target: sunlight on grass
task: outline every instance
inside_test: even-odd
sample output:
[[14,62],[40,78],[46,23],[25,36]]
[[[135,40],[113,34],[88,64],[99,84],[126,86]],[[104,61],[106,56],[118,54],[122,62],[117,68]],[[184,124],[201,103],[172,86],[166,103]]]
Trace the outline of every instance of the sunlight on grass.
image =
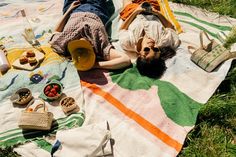
[[234,18],[236,18],[236,1],[234,0],[170,0],[177,3],[181,3],[189,5],[193,5],[202,8],[204,8],[210,11],[216,12],[222,15],[226,15],[230,16]]

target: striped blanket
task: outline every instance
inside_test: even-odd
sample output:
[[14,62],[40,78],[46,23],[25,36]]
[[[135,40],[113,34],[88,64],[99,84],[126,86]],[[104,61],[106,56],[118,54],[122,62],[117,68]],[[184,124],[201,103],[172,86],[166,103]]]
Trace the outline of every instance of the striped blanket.
[[[40,67],[31,72],[12,69],[6,74],[0,77],[0,114],[0,147],[14,146],[20,143],[21,145],[14,149],[17,152],[23,156],[31,157],[32,156],[46,157],[50,155],[53,146],[57,139],[57,132],[62,132],[66,129],[70,129],[76,137],[82,133],[78,127],[82,125],[81,129],[87,126],[91,126],[106,121],[110,124],[111,135],[115,142],[113,146],[115,156],[121,157],[126,156],[154,157],[159,156],[175,156],[180,152],[187,134],[194,127],[199,109],[208,100],[225,77],[231,64],[231,60],[227,61],[212,73],[208,73],[202,70],[190,61],[190,55],[187,50],[187,45],[199,46],[199,30],[205,30],[210,34],[212,38],[220,39],[219,34],[223,33],[227,34],[230,30],[232,24],[236,24],[236,20],[225,17],[217,17],[217,15],[192,7],[170,3],[166,0],[158,0],[161,6],[161,11],[175,26],[180,34],[182,45],[177,51],[177,55],[166,62],[168,68],[164,75],[160,80],[156,80],[141,76],[137,71],[135,66],[115,71],[95,70],[77,73],[75,69],[71,63],[61,58],[47,46],[47,42],[51,35],[52,29],[61,17],[62,0],[35,0],[28,4],[28,0],[6,0],[0,2],[0,20],[1,24],[0,29],[0,43],[5,45],[8,50],[8,57],[11,63],[23,52],[22,48],[29,47],[20,35],[24,26],[22,18],[19,14],[19,10],[25,8],[29,20],[38,39],[43,46],[46,56]],[[55,120],[53,124],[52,129],[48,132],[23,132],[17,126],[17,120],[22,109],[12,105],[9,99],[10,95],[17,89],[24,86],[33,90],[35,98],[39,95],[43,86],[54,75],[58,76],[65,87],[64,91],[66,95],[73,96],[79,103],[82,110],[79,113],[66,117],[59,106],[47,103],[49,111],[53,112]],[[111,39],[116,40],[118,33],[118,28],[122,22],[118,17],[118,13],[122,6],[121,0],[113,0],[115,12],[111,19]],[[58,156],[64,151],[67,156],[74,156],[69,152],[79,152],[76,156],[80,156],[80,148],[78,142],[69,141],[60,144],[63,146],[53,155]],[[36,73],[43,74],[43,80],[37,84],[30,82],[29,77]],[[113,43],[116,48],[120,50],[119,41]],[[68,131],[65,131],[65,138]]]
[[[40,67],[32,71],[27,71],[11,69],[11,70],[1,77],[1,88],[0,97],[1,103],[0,110],[1,116],[0,124],[1,122],[0,135],[0,147],[3,148],[16,145],[21,144],[27,143],[31,141],[40,148],[50,152],[52,147],[52,143],[45,139],[55,136],[58,130],[63,130],[81,126],[84,122],[85,116],[83,109],[83,96],[81,92],[80,80],[76,70],[72,63],[67,61],[60,57],[48,47],[42,47],[46,53],[45,56],[46,56]],[[25,106],[15,105],[10,101],[10,97],[14,92],[20,88],[24,87],[29,88],[32,92],[33,97],[37,98],[42,92],[43,88],[48,81],[53,78],[57,78],[62,83],[64,88],[63,92],[65,95],[74,97],[78,103],[81,108],[80,112],[67,116],[63,112],[58,104],[58,101],[50,102],[46,102],[46,106],[48,107],[48,110],[54,114],[54,120],[50,131],[26,131],[19,128],[18,125],[19,118],[21,114],[21,111],[25,109]],[[11,62],[21,54],[26,49],[17,49],[15,48],[8,51],[9,62]],[[31,81],[31,76],[41,76],[41,80],[39,82],[35,82]],[[73,91],[79,91],[76,93]]]

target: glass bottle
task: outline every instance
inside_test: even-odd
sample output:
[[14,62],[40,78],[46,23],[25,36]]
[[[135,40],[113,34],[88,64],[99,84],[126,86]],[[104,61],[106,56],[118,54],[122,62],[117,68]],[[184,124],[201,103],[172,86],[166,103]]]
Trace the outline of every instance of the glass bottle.
[[0,70],[1,74],[3,74],[7,72],[8,70],[9,68],[10,70],[10,65],[8,60],[4,51],[0,49]]
[[20,11],[22,16],[23,16],[23,18],[24,22],[23,20],[25,27],[24,32],[25,30],[24,34],[25,33],[26,36],[27,34],[27,38],[33,40],[31,39],[35,39],[35,35],[33,31],[30,23],[26,15],[25,10],[22,10]]

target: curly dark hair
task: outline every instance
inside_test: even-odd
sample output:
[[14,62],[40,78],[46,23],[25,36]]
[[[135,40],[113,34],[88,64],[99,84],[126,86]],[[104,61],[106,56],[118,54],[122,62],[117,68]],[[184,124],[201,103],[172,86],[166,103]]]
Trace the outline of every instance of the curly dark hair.
[[167,68],[165,64],[165,60],[166,60],[173,57],[176,53],[176,51],[169,47],[162,47],[164,48],[160,48],[161,53],[160,57],[156,59],[152,59],[152,60],[148,62],[146,59],[139,57],[137,58],[136,65],[138,70],[141,75],[147,76],[151,78],[159,78],[163,75]]

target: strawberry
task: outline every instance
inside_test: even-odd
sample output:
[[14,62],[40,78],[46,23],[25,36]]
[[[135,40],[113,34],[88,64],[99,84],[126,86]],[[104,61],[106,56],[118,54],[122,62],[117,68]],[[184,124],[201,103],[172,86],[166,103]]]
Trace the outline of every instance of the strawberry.
[[49,91],[45,91],[45,95],[49,96],[47,95],[51,92]]
[[58,85],[54,85],[53,88],[57,91],[61,90],[60,89]]
[[54,95],[58,93],[57,92],[55,88],[52,88],[50,92],[54,94]]
[[51,86],[49,85],[47,85],[45,89],[45,93],[46,92],[51,90]]
[[47,95],[50,97],[55,97],[54,93],[51,93],[51,92]]

